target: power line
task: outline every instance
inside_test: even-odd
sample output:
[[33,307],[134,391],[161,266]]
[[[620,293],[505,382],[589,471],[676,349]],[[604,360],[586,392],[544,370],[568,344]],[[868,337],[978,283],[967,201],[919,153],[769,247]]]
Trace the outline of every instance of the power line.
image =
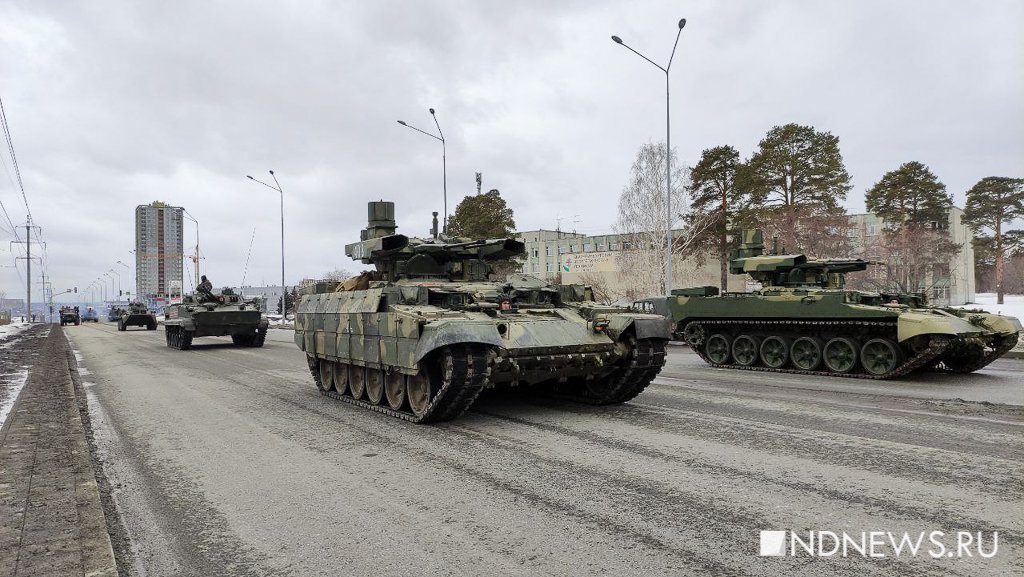
[[13,142],[2,101],[0,97],[0,122],[11,158],[14,171],[27,213],[30,222],[32,219],[31,211],[27,199],[14,147]]

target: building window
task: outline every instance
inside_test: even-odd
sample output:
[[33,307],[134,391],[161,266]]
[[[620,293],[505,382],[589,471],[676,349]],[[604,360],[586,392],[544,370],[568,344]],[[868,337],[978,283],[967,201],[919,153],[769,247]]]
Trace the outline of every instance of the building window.
[[551,256],[552,254],[552,246],[548,245],[545,248],[546,256]]
[[550,262],[549,261],[546,265],[546,271],[548,272],[552,272],[553,270],[553,264]]
[[606,247],[607,246],[603,243],[601,243],[597,245],[597,251],[601,252],[605,251]]

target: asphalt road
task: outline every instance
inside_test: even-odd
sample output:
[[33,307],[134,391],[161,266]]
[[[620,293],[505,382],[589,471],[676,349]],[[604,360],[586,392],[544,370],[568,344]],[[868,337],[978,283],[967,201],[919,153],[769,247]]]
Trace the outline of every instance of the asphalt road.
[[[685,349],[672,347],[665,372],[641,396],[622,406],[594,407],[507,394],[483,396],[461,420],[436,426],[413,425],[319,396],[289,332],[274,332],[263,349],[234,348],[228,339],[197,338],[191,352],[167,349],[162,330],[119,332],[103,322],[66,330],[80,355],[97,444],[130,544],[131,575],[1000,575],[1023,574],[1024,361],[1001,360],[974,376],[929,375],[885,383],[710,369]],[[946,533],[939,539],[954,551],[957,531],[982,531],[984,553],[992,551],[992,531],[999,532],[994,558],[929,556],[927,536],[917,557],[880,547],[885,557],[865,558],[851,548],[847,557],[759,557],[759,530],[830,531],[855,537],[870,531]]]

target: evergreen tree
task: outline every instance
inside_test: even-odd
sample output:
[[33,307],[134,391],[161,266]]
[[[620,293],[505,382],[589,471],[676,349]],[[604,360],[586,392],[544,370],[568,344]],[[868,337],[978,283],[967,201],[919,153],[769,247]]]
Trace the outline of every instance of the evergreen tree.
[[508,238],[512,236],[515,230],[513,211],[506,203],[497,189],[493,189],[486,193],[465,197],[457,206],[454,213],[448,220],[447,232],[449,236],[476,239]]
[[691,198],[687,222],[692,229],[695,223],[709,219],[711,224],[695,236],[693,246],[696,255],[711,253],[720,259],[720,287],[723,292],[727,290],[728,272],[729,234],[742,226],[740,222],[743,212],[749,206],[749,192],[737,188],[737,176],[744,168],[738,151],[731,146],[725,145],[703,150],[700,161],[691,169],[689,191]]
[[[1009,226],[1014,219],[1024,217],[1024,179],[1001,177],[986,177],[974,185],[967,193],[966,205],[962,221],[973,229],[978,237],[992,239],[987,241],[988,247],[994,256],[994,271],[998,305],[1004,303],[1003,277],[1004,273],[1004,258],[1011,244],[1007,242],[1007,236],[1016,241],[1020,236],[1019,231],[1003,231],[1004,227]],[[991,235],[987,234],[986,230],[991,231]]]
[[841,204],[850,188],[850,177],[846,170],[839,148],[838,138],[827,132],[818,132],[813,127],[791,124],[773,127],[759,144],[758,150],[748,162],[749,170],[744,171],[738,187],[751,193],[753,216],[772,232],[781,236],[784,247],[790,251],[801,250],[821,256],[845,250],[847,220]]
[[949,254],[961,248],[950,240],[948,228],[948,214],[952,204],[952,197],[946,192],[946,188],[924,163],[913,161],[904,163],[897,169],[888,172],[866,192],[865,201],[867,209],[882,219],[884,226],[880,242],[881,253],[867,255],[876,258],[881,257],[888,266],[890,283],[902,290],[915,291],[934,286],[948,277]]

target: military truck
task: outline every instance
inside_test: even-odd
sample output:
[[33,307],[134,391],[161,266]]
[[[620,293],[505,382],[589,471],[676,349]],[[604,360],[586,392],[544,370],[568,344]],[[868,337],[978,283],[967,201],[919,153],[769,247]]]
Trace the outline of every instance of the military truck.
[[924,293],[872,292],[845,289],[845,274],[866,270],[872,263],[859,259],[815,259],[802,254],[764,254],[762,231],[743,231],[743,244],[730,255],[729,267],[732,274],[747,274],[761,286],[752,293],[718,293],[716,286],[675,290],[669,298],[647,300],[659,311],[672,317],[676,337],[686,341],[701,358],[715,367],[878,379],[891,379],[929,368],[965,374],[980,369],[1014,348],[1023,325],[1016,318],[973,310],[928,306]]
[[165,307],[165,318],[164,322],[167,346],[181,350],[190,350],[194,337],[213,336],[231,336],[233,343],[238,346],[253,347],[263,347],[269,325],[266,316],[261,313],[257,299],[246,299],[235,293],[232,288],[225,288],[218,294],[199,291],[184,296],[182,302]]
[[81,318],[82,322],[98,322],[99,318],[97,312],[92,306],[87,307],[85,312],[81,314]]
[[489,278],[494,264],[521,256],[525,245],[513,239],[470,240],[438,237],[436,212],[432,238],[418,239],[395,233],[394,203],[382,201],[368,203],[368,227],[362,231],[361,241],[345,246],[346,255],[376,268],[344,283],[320,282],[306,290],[299,301],[294,333],[297,346],[305,352],[313,379],[322,394],[398,418],[421,423],[454,419],[468,409],[483,389],[502,387],[598,405],[627,402],[644,390],[662,368],[670,332],[668,320],[658,315],[639,313],[628,307],[603,306],[594,301],[591,289],[582,285],[550,285],[532,276],[517,273],[505,282]]
[[144,327],[148,330],[156,330],[158,324],[155,314],[143,303],[134,302],[129,304],[127,309],[123,310],[118,322],[118,331],[126,331],[128,326],[133,326]]
[[78,306],[62,306],[59,313],[61,326],[73,324],[74,325],[81,325],[81,318]]

